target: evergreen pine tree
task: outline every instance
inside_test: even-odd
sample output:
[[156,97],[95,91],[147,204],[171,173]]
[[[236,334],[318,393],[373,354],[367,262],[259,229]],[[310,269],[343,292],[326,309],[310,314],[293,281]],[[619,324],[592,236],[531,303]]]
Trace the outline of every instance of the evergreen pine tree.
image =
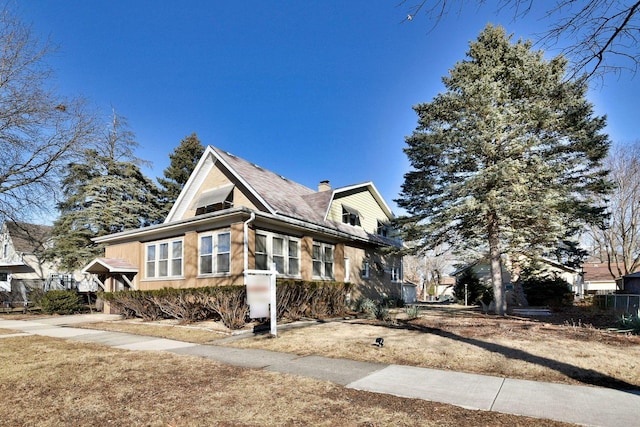
[[83,161],[69,165],[63,181],[63,200],[57,204],[61,216],[54,222],[52,247],[48,252],[48,258],[59,260],[62,267],[72,270],[82,267],[93,258],[103,255],[103,247],[94,243],[92,238],[150,225],[161,221],[157,187],[141,171],[139,166],[140,160],[133,155],[133,149],[137,145],[123,118],[114,113],[113,123],[97,148],[84,151]]
[[606,119],[594,116],[592,105],[584,99],[587,88],[585,79],[565,81],[566,60],[560,56],[545,61],[542,51],[533,51],[530,42],[511,43],[503,28],[488,25],[481,33],[477,41],[471,42],[467,60],[457,63],[443,81],[447,90],[426,103],[413,107],[419,116],[417,129],[407,138],[405,151],[413,168],[405,176],[398,204],[409,213],[398,222],[406,241],[420,241],[419,250],[442,244],[450,244],[459,247],[487,248],[490,258],[496,313],[503,315],[506,309],[505,291],[501,275],[501,256],[505,253],[534,255],[553,246],[577,228],[577,224],[597,218],[602,212],[596,207],[593,195],[607,191],[608,183],[601,165],[609,146],[608,136],[602,133]]
[[181,191],[204,152],[204,148],[195,132],[181,140],[179,146],[174,149],[173,153],[169,155],[171,161],[169,166],[164,171],[164,178],[158,178],[158,183],[162,186],[161,193],[161,198],[163,206],[163,214],[166,216],[178,197]]

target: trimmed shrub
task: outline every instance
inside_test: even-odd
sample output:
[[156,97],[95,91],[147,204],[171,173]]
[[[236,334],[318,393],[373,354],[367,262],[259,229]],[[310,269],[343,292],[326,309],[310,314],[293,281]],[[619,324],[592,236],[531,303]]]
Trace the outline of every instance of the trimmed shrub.
[[546,274],[548,275],[526,276],[521,278],[523,290],[526,295],[529,305],[534,306],[548,306],[555,307],[572,305],[573,301],[573,296],[569,283],[556,275]]
[[[246,303],[246,288],[242,286],[224,286],[182,289],[168,288],[146,291],[123,291],[101,294],[102,298],[108,301],[126,317],[137,317],[146,320],[155,320],[163,318],[177,319],[182,322],[191,322],[209,319],[220,320],[230,329],[242,328],[248,319],[249,309]],[[323,318],[346,314],[346,296],[353,285],[336,282],[306,282],[299,280],[285,280],[277,282],[277,317],[296,320],[302,317]]]
[[81,304],[81,299],[75,291],[57,290],[54,290],[44,293],[40,300],[41,311],[47,314],[72,314],[80,311],[82,307]]
[[213,314],[212,318],[216,318],[222,321],[223,324],[230,329],[239,329],[243,327],[248,319],[249,311],[249,307],[246,303],[246,288],[243,286],[226,286],[222,287],[211,287],[204,289],[208,297],[206,300],[206,306]]
[[347,309],[346,300],[347,295],[351,290],[353,285],[349,283],[335,282],[291,280],[284,279],[278,280],[276,296],[277,300],[277,314],[278,318],[286,318],[292,320],[297,320],[303,317],[317,318],[319,319],[344,315]]

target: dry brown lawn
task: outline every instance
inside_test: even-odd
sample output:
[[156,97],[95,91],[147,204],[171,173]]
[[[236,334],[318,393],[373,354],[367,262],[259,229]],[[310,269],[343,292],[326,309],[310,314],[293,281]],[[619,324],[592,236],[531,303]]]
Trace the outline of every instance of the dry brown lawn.
[[[526,318],[510,316],[502,317],[484,314],[457,306],[424,309],[418,319],[383,322],[360,319],[322,323],[311,327],[286,330],[278,334],[277,340],[264,335],[225,344],[245,348],[259,348],[305,355],[314,354],[330,357],[398,364],[533,380],[573,384],[593,385],[626,389],[640,389],[640,336],[623,334],[597,328],[613,321],[599,313],[577,309],[568,310],[552,317]],[[373,345],[377,337],[384,337],[384,348]]]
[[5,426],[214,426],[472,426],[560,426],[566,424],[503,414],[468,410],[448,405],[347,389],[330,383],[260,370],[238,368],[199,358],[160,352],[141,352],[120,350],[97,345],[37,336],[0,338],[0,393],[3,405],[0,423]]
[[[360,426],[538,425],[542,426],[563,425],[556,422],[464,409],[448,405],[353,390],[326,382],[258,370],[231,367],[205,359],[161,353],[142,353],[42,337],[6,337],[11,331],[0,331],[0,391],[4,404],[0,424],[11,426],[108,425],[191,426],[325,425]],[[607,331],[614,319],[600,313],[578,308],[545,318],[496,317],[455,306],[422,309],[419,319],[405,320],[401,311],[391,323],[355,318],[313,323],[300,327],[290,324],[274,338],[264,335],[243,334],[241,339],[229,340],[230,332],[214,322],[182,325],[167,321],[153,323],[127,320],[90,324],[86,327],[156,336],[192,342],[274,350],[294,353],[417,366],[554,382],[640,389],[640,337]],[[373,345],[376,337],[384,337],[383,348]]]
[[146,336],[151,336],[200,344],[208,343],[231,336],[231,332],[217,322],[206,321],[191,325],[183,325],[173,321],[145,322],[138,319],[125,319],[127,320],[105,322],[89,323],[76,326],[86,328],[129,333]]
[[[228,331],[212,322],[190,325],[179,325],[167,321],[150,324],[138,321],[121,321],[87,325],[87,327],[158,336],[198,343],[214,343],[244,348],[258,348],[304,355],[316,355],[365,361],[424,367],[524,379],[572,384],[593,385],[623,389],[640,389],[640,336],[608,331],[616,321],[611,315],[585,307],[577,307],[557,312],[552,317],[497,317],[459,306],[429,306],[422,309],[419,318],[412,320],[403,319],[403,310],[396,311],[396,320],[389,322],[361,319],[355,319],[321,322],[297,328],[287,324],[274,340],[268,335],[243,334],[244,339],[228,340]],[[381,348],[373,345],[377,337],[383,337],[385,345]]]

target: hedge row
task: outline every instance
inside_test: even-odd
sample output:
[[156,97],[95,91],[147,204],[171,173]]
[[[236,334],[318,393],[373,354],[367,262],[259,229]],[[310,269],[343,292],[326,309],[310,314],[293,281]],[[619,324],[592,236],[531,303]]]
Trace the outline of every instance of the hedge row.
[[[126,317],[131,318],[136,317],[145,320],[176,319],[183,323],[200,321],[210,319],[222,321],[224,325],[231,329],[241,329],[248,320],[249,308],[246,303],[246,288],[242,286],[224,286],[181,289],[169,288],[146,291],[122,291],[103,294],[103,298]],[[308,282],[297,280],[279,280],[276,287],[277,307],[277,318],[295,320],[302,317],[321,318],[343,315],[346,311],[346,296],[352,285],[336,282]]]

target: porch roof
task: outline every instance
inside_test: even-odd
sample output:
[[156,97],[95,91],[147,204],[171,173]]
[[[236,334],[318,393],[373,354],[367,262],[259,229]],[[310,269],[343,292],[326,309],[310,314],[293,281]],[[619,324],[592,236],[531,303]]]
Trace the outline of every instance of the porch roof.
[[122,259],[116,258],[96,258],[87,265],[82,271],[84,273],[91,273],[95,274],[102,273],[138,273],[138,267]]

